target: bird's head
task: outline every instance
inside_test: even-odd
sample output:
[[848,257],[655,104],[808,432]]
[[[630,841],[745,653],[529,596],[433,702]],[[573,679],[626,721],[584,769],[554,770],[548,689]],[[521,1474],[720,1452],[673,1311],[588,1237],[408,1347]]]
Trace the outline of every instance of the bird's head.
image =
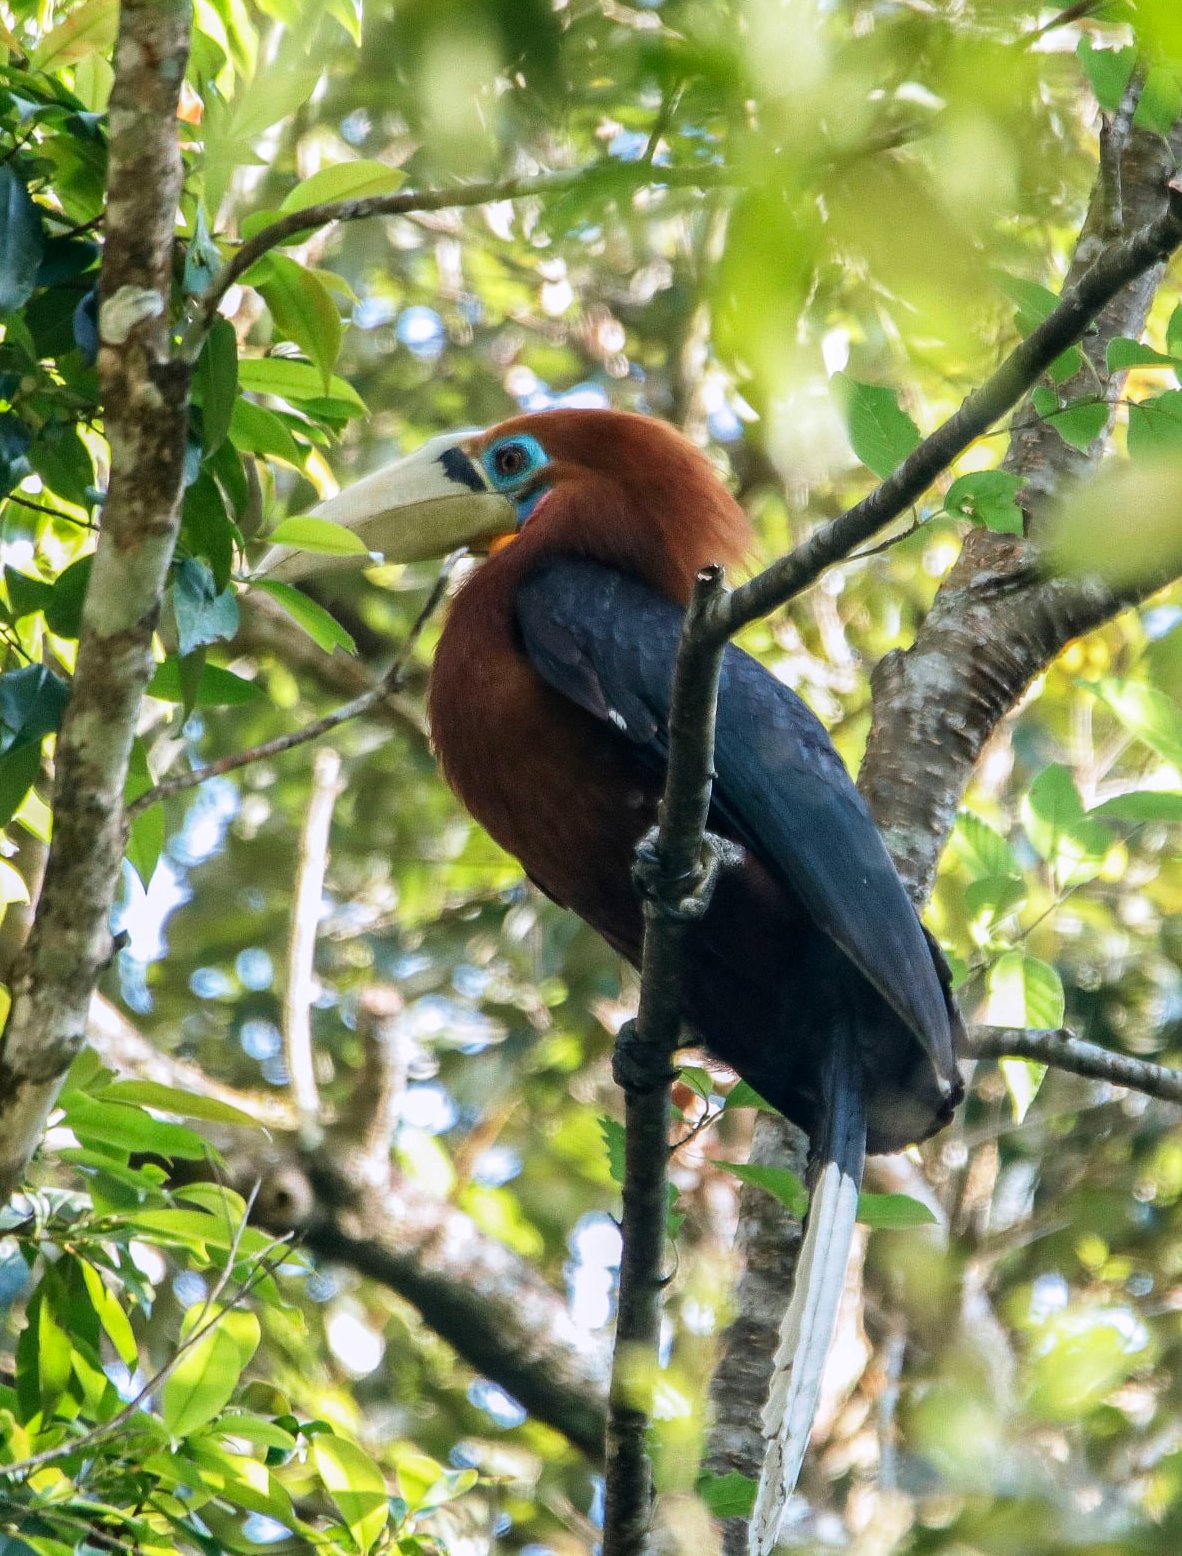
[[[489,429],[436,437],[406,458],[369,475],[315,510],[315,515],[352,529],[371,551],[394,563],[440,557],[461,547],[496,557],[509,552],[519,561],[561,554],[588,556],[636,575],[672,598],[687,601],[695,573],[709,561],[737,562],[750,544],[747,519],[701,452],[671,427],[655,419],[611,411],[559,410],[518,417]],[[264,559],[262,573],[293,581],[322,568],[324,559],[278,547]]]

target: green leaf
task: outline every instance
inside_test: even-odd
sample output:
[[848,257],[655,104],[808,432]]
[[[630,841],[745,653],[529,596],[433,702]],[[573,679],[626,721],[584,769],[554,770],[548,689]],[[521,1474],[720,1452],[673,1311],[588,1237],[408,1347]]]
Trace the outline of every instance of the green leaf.
[[1065,1007],[1062,984],[1057,971],[1048,964],[1015,949],[1002,954],[989,968],[986,981],[987,1001],[983,1020],[985,1024],[1006,1027],[1056,1030],[1062,1027]]
[[[222,667],[206,663],[201,667],[191,704],[198,707],[235,706],[244,704],[265,696],[263,688]],[[147,688],[147,695],[166,701],[185,705],[187,699],[182,681],[180,664],[175,656],[168,656],[157,668]]]
[[624,1127],[619,1121],[603,1115],[599,1120],[600,1131],[607,1150],[610,1176],[615,1183],[623,1184],[625,1172],[625,1146],[626,1140]]
[[1174,358],[1182,359],[1182,305],[1178,305],[1173,310],[1167,325],[1166,338],[1167,349]]
[[183,1126],[156,1119],[139,1107],[110,1102],[100,1104],[92,1098],[79,1094],[70,1096],[66,1110],[65,1122],[83,1143],[114,1146],[129,1153],[147,1153],[170,1158],[201,1160],[209,1153],[209,1146],[201,1136]]
[[71,11],[62,22],[43,37],[31,54],[29,62],[33,69],[46,72],[55,71],[93,54],[109,52],[115,41],[119,9],[118,0],[85,0],[84,4]]
[[297,184],[282,201],[280,211],[286,214],[328,201],[364,199],[396,192],[405,182],[405,173],[375,161],[357,160],[323,168]]
[[26,746],[39,747],[44,736],[58,729],[68,696],[67,682],[41,665],[28,665],[0,674],[0,753],[8,753]]
[[863,1193],[858,1196],[857,1220],[873,1229],[909,1229],[936,1223],[936,1218],[928,1206],[909,1196],[898,1193]]
[[1015,1121],[1019,1123],[1023,1121],[1039,1090],[1047,1072],[1047,1066],[1036,1061],[1014,1056],[1007,1056],[999,1059],[999,1069],[1007,1088]]
[[254,586],[271,595],[309,636],[326,652],[330,653],[338,647],[351,654],[356,653],[356,645],[351,635],[323,606],[292,586],[278,581],[262,579],[255,582]]
[[773,1196],[795,1217],[802,1218],[808,1207],[808,1194],[805,1186],[797,1175],[787,1169],[757,1164],[740,1164],[720,1161],[716,1165],[737,1177],[743,1182],[761,1188]]
[[974,932],[980,935],[998,921],[1003,919],[1024,903],[1028,895],[1026,885],[1020,877],[1008,876],[982,876],[967,886],[964,893],[964,906]]
[[340,1513],[356,1545],[365,1556],[384,1531],[388,1518],[388,1494],[382,1473],[370,1457],[354,1444],[336,1435],[320,1433],[312,1441],[312,1459],[323,1483]]
[[182,660],[202,646],[232,638],[238,630],[239,614],[236,596],[231,588],[219,592],[211,567],[195,558],[185,558],[176,565],[169,592],[177,625],[179,654]]
[[[187,1350],[165,1383],[161,1396],[161,1415],[172,1438],[186,1437],[219,1415],[233,1395],[242,1372],[254,1353],[260,1338],[259,1321],[253,1313],[235,1309],[221,1314],[212,1328]],[[191,1310],[186,1319],[195,1322],[205,1315],[201,1306]]]
[[1175,369],[1180,365],[1174,358],[1134,339],[1123,337],[1114,337],[1108,344],[1106,358],[1109,371],[1119,371],[1131,368],[1149,366],[1160,366]]
[[320,371],[322,393],[329,394],[332,382],[332,371],[339,352],[342,328],[337,306],[324,284],[314,275],[293,259],[273,253],[269,258],[269,272],[266,280],[258,284],[258,289],[266,302],[278,331],[288,339],[300,346]]
[[368,413],[364,401],[348,383],[334,374],[326,387],[320,370],[311,364],[280,357],[245,358],[239,362],[239,384],[246,390],[289,400],[296,403],[327,400],[339,405],[346,416]]
[[13,312],[27,301],[35,287],[44,247],[44,232],[41,213],[9,160],[0,165],[0,316]]
[[202,440],[206,454],[215,451],[227,436],[237,400],[238,374],[237,337],[233,326],[228,320],[219,318],[215,322],[205,342],[194,372],[193,398],[202,407]]
[[1136,49],[1132,47],[1113,49],[1097,49],[1086,36],[1080,42],[1077,48],[1078,57],[1100,107],[1114,113],[1119,107],[1132,73],[1136,58]]
[[303,466],[303,455],[283,420],[273,412],[239,396],[234,400],[228,433],[236,447],[242,451],[278,459],[300,470]]
[[1103,401],[1078,401],[1064,408],[1047,414],[1045,418],[1065,442],[1082,452],[1086,451],[1106,427],[1110,412],[1109,407]]
[[0,755],[0,826],[6,826],[20,808],[40,773],[41,759],[39,743],[15,747],[4,755]]
[[1060,888],[1093,879],[1100,871],[1111,844],[1110,834],[1099,823],[1086,819],[1070,770],[1053,764],[1037,776],[1021,804],[1024,829],[1038,854],[1053,867]]
[[749,1107],[762,1111],[774,1113],[778,1111],[745,1081],[740,1080],[731,1089],[726,1098],[724,1106],[727,1110],[734,1108]]
[[64,1296],[56,1281],[47,1278],[42,1284],[35,1322],[37,1326],[37,1370],[40,1405],[45,1416],[54,1413],[68,1386],[72,1368],[72,1345],[67,1327],[55,1309]]
[[1133,123],[1136,128],[1164,136],[1171,131],[1182,110],[1182,84],[1176,69],[1157,65],[1149,70],[1134,113]]
[[99,1271],[87,1261],[80,1261],[82,1278],[99,1321],[120,1358],[128,1368],[134,1369],[138,1363],[138,1351],[131,1325],[116,1296],[105,1284]]
[[1095,807],[1087,813],[1089,817],[1134,824],[1157,823],[1182,823],[1182,793],[1166,791],[1142,790],[1112,798]]
[[1140,682],[1107,679],[1089,686],[1129,732],[1175,767],[1182,768],[1182,706],[1162,692]]
[[721,1476],[705,1473],[699,1478],[696,1489],[705,1506],[716,1518],[749,1517],[754,1509],[758,1487],[757,1482],[735,1470]]
[[1159,395],[1148,397],[1129,406],[1127,446],[1130,458],[1136,461],[1148,459],[1177,458],[1182,452],[1182,390],[1168,390]]
[[369,555],[368,549],[364,542],[355,532],[328,520],[305,516],[284,519],[267,538],[272,544],[292,546],[298,549],[319,554],[340,556]]
[[999,287],[1016,305],[1016,322],[1019,329],[1024,335],[1032,333],[1053,311],[1059,300],[1055,293],[1039,283],[1005,273],[998,273],[995,278]]
[[881,479],[886,479],[920,442],[920,432],[912,419],[899,405],[896,392],[890,388],[857,382],[840,373],[833,379],[843,406],[851,446],[859,460]]
[[113,1082],[96,1094],[96,1099],[139,1104],[182,1117],[260,1129],[258,1121],[249,1114],[231,1104],[196,1093],[191,1093],[150,1080],[128,1079]]
[[975,877],[1005,877],[1021,875],[1020,867],[1015,853],[1005,838],[981,818],[968,811],[961,811],[957,817],[954,835],[955,849]]
[[708,1102],[714,1091],[713,1079],[709,1071],[699,1067],[689,1066],[683,1066],[679,1072],[679,1080],[702,1100]]
[[1019,477],[1003,470],[988,470],[971,473],[958,478],[949,488],[945,501],[946,511],[997,532],[1023,534],[1023,515],[1015,499],[1022,483]]
[[6,566],[4,572],[6,590],[12,621],[18,621],[28,615],[45,610],[53,597],[53,585],[46,580],[28,575]]

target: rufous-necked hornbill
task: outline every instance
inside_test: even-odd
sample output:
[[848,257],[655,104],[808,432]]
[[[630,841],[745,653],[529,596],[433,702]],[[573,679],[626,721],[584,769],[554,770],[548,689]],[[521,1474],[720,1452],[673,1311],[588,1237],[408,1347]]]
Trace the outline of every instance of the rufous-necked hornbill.
[[[371,549],[396,562],[422,559],[466,545],[489,556],[456,594],[436,654],[429,693],[432,737],[445,776],[466,807],[549,897],[580,915],[635,966],[641,958],[643,917],[632,875],[637,845],[655,823],[662,784],[671,687],[684,611],[698,570],[712,562],[737,562],[749,546],[748,522],[703,455],[671,428],[650,418],[604,411],[560,410],[512,419],[488,431],[436,438],[411,457],[369,476],[316,511],[357,531]],[[688,934],[683,1011],[692,1034],[811,1137],[813,1193],[806,1239],[764,1427],[780,1464],[756,1514],[753,1550],[769,1551],[807,1441],[848,1257],[865,1152],[890,1152],[926,1138],[947,1122],[963,1091],[953,1052],[960,1026],[942,957],[916,915],[870,816],[821,725],[800,698],[733,645],[725,656],[719,695],[711,830],[729,842],[710,905]],[[309,557],[274,552],[264,565],[274,576],[296,578],[318,565]]]

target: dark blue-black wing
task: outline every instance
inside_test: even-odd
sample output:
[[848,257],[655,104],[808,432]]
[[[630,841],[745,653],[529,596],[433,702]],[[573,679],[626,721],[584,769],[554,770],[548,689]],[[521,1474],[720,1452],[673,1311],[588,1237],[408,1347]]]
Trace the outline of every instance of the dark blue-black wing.
[[[913,1031],[941,1076],[955,1077],[948,1003],[928,939],[857,790],[819,721],[801,700],[750,656],[731,645],[724,658],[718,705],[715,802],[720,812]],[[636,580],[596,563],[574,558],[553,562],[525,581],[517,595],[517,617],[529,658],[548,683],[588,711],[610,722],[663,765],[673,671],[684,617],[681,609]]]

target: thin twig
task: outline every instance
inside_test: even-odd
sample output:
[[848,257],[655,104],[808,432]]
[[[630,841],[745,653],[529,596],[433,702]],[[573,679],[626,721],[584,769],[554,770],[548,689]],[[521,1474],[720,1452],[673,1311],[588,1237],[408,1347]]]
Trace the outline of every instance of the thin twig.
[[652,1472],[646,1445],[655,1377],[659,1364],[660,1300],[666,1218],[670,1115],[669,1062],[681,1034],[681,951],[687,925],[702,907],[711,877],[703,859],[703,844],[712,788],[715,710],[722,655],[722,640],[702,631],[726,597],[721,568],[711,567],[698,574],[679,649],[670,718],[668,765],[657,839],[643,877],[645,927],[639,1008],[626,1050],[618,1047],[616,1072],[626,1092],[626,1131],[620,1279],[606,1446],[606,1495],[603,1556],[639,1556],[646,1550],[652,1499]]
[[485,205],[504,201],[561,193],[584,185],[590,189],[598,180],[609,198],[656,182],[669,187],[709,189],[736,184],[737,176],[729,169],[715,165],[653,168],[644,163],[628,163],[610,160],[579,168],[444,189],[409,191],[358,199],[321,202],[289,214],[263,228],[237,250],[193,306],[181,343],[181,359],[194,362],[225,294],[264,254],[310,229],[333,223]]
[[727,638],[754,620],[779,607],[811,585],[822,572],[841,560],[912,506],[961,453],[1019,401],[1063,352],[1078,342],[1107,303],[1130,281],[1168,258],[1182,242],[1182,180],[1169,183],[1164,211],[1125,241],[1108,246],[1075,284],[1067,289],[1046,319],[1014,348],[995,373],[969,395],[957,411],[914,449],[892,474],[851,509],[813,531],[802,544],[731,593],[724,608],[715,613],[711,630]]
[[126,817],[130,821],[156,803],[197,786],[215,776],[221,776],[258,761],[271,759],[319,738],[349,721],[365,714],[400,690],[422,633],[443,598],[455,567],[465,553],[461,550],[453,553],[445,560],[426,600],[395,659],[383,677],[367,690],[332,712],[301,728],[216,760],[201,767],[163,780],[144,792],[126,807]]
[[312,790],[301,838],[292,909],[288,949],[283,1028],[285,1058],[302,1139],[315,1143],[320,1135],[320,1101],[315,1074],[310,1013],[314,995],[314,955],[327,858],[332,813],[341,788],[341,761],[338,753],[330,747],[318,751],[313,767]]
[[1182,1071],[1117,1053],[1075,1037],[1068,1029],[1048,1030],[1030,1030],[983,1026],[973,1026],[960,1050],[963,1057],[980,1059],[1014,1057],[1031,1060],[1086,1077],[1135,1090],[1171,1103],[1182,1105]]

